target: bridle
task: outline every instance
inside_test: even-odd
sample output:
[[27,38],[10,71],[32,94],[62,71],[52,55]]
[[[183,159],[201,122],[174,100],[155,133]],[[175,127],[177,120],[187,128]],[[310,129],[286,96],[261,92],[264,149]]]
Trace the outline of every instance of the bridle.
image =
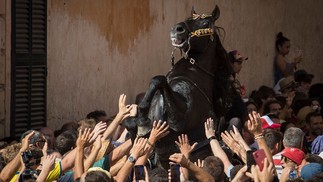
[[[186,52],[185,50],[184,58],[188,60],[189,60],[190,64],[194,65],[199,69],[206,73],[207,74],[212,77],[215,77],[215,75],[204,68],[198,65],[194,58],[189,58],[188,53],[189,52],[191,47],[190,45],[190,41],[192,37],[199,37],[210,36],[210,41],[213,42],[214,38],[213,33],[214,35],[214,28],[215,27],[211,28],[198,29],[194,31],[191,30],[186,21],[184,21],[186,27],[190,33],[189,33],[187,42],[188,46],[188,48]],[[194,20],[199,19],[204,19],[210,17],[212,17],[212,15],[208,15],[204,14],[200,15],[195,13],[192,15],[192,19]],[[174,48],[171,54],[171,63],[173,67],[174,65],[174,54],[175,50],[179,47],[174,47]],[[208,44],[205,49],[207,49],[209,46]],[[211,42],[207,43],[209,44]],[[182,50],[181,48],[180,50]]]

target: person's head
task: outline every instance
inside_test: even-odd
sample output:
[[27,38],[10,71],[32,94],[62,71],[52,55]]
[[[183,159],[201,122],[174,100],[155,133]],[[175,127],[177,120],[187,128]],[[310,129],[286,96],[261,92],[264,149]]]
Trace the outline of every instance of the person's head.
[[306,117],[309,113],[313,112],[312,108],[310,106],[306,106],[302,108],[301,108],[297,114],[296,116],[297,118],[297,122],[295,123],[297,127],[302,128],[308,127],[307,126],[306,121]]
[[58,130],[54,131],[55,137],[56,137],[65,131],[69,130],[73,130],[73,131],[77,132],[78,128],[79,128],[79,124],[76,122],[70,122],[63,124],[63,125],[60,130]]
[[289,53],[290,49],[290,40],[288,38],[284,37],[282,32],[279,32],[276,37],[276,50],[279,54],[286,55]]
[[149,171],[149,178],[151,181],[158,182],[167,182],[168,180],[168,173],[165,169],[161,168],[154,168],[153,170]]
[[44,127],[39,130],[45,137],[47,141],[48,145],[48,149],[53,149],[55,146],[55,138],[53,130],[47,127]]
[[282,133],[285,133],[286,130],[292,127],[295,127],[295,124],[289,121],[285,121],[287,122],[283,122],[281,125],[280,130]]
[[323,134],[323,122],[322,117],[319,113],[315,112],[310,112],[312,113],[307,114],[306,119],[306,125],[309,132],[315,137],[316,137]]
[[221,159],[217,157],[213,156],[209,156],[204,159],[204,165],[203,169],[213,176],[215,182],[216,181],[223,181],[224,179],[224,165]]
[[283,96],[287,96],[288,94],[289,93],[295,90],[296,85],[294,79],[294,77],[293,76],[289,76],[284,78],[279,82],[279,84],[280,90],[279,90],[282,94]]
[[284,168],[288,166],[291,167],[295,167],[301,165],[302,162],[305,157],[305,153],[300,149],[296,148],[286,148],[281,152],[282,158],[282,160],[281,160]]
[[18,154],[21,147],[21,143],[15,143],[17,144],[13,144],[8,146],[3,149],[1,153],[3,158],[3,162],[6,164],[7,164],[14,159],[14,157]]
[[23,162],[26,167],[26,169],[31,169],[35,170],[39,165],[41,161],[41,157],[43,157],[43,154],[42,149],[35,147],[30,147],[29,149],[21,153],[21,157]]
[[270,100],[276,99],[275,98],[275,92],[273,88],[263,85],[261,86],[260,86],[256,94],[256,100],[257,104],[259,107],[263,105],[262,104]]
[[319,98],[323,96],[323,83],[315,83],[317,84],[313,84],[310,89],[309,92],[309,97],[312,98]]
[[290,127],[285,131],[283,139],[283,144],[285,148],[289,147],[292,148],[296,148],[301,149],[303,146],[304,133],[300,128],[294,127]]
[[245,103],[248,113],[252,113],[252,111],[253,111],[257,112],[258,110],[255,102],[251,101],[248,101]]
[[311,86],[312,80],[314,77],[314,75],[308,73],[304,70],[298,70],[296,71],[295,71],[294,75],[294,79],[297,84],[298,84],[297,89],[297,90],[305,93],[308,94],[309,91]]
[[229,52],[229,59],[233,69],[233,72],[236,74],[240,72],[242,68],[242,65],[243,61],[247,60],[248,58],[249,57],[244,57],[236,50],[234,50]]
[[101,121],[103,121],[103,122],[107,120],[108,119],[107,116],[106,112],[102,110],[97,110],[93,111],[87,114],[86,118],[89,119],[94,119],[96,122],[97,123]]
[[282,109],[282,107],[279,101],[275,100],[271,100],[267,101],[264,105],[264,110],[263,114],[266,114],[271,113],[277,115],[279,115]]
[[29,133],[34,132],[33,136],[31,136],[30,140],[29,138],[30,144],[30,146],[38,147],[38,148],[42,149],[46,141],[46,138],[41,132],[33,130],[29,130],[27,131],[21,135],[21,139],[22,139],[28,135]]
[[88,128],[94,129],[95,125],[96,125],[96,121],[93,119],[83,119],[78,122],[79,126],[79,129],[83,129]]
[[75,131],[71,130],[67,130],[60,134],[56,139],[56,148],[61,155],[63,155],[75,147],[77,138],[77,133]]
[[80,181],[89,182],[112,182],[114,181],[109,172],[101,168],[97,167],[92,167],[94,168],[90,168],[88,172],[85,175],[85,177],[82,176]]
[[317,163],[321,165],[323,165],[323,160],[320,156],[313,154],[306,154],[304,159],[302,161],[301,165],[299,165],[298,171],[300,174],[303,167],[304,166],[310,163]]
[[281,132],[273,130],[269,130],[271,131],[265,132],[264,137],[267,144],[271,151],[272,155],[274,155],[280,151],[280,148],[281,142],[283,138],[283,134]]
[[309,163],[305,165],[304,165],[301,170],[300,172],[300,176],[306,181],[310,179],[313,176],[322,172],[323,172],[323,166],[321,164],[317,163]]
[[273,122],[281,125],[280,122],[279,116],[275,114],[271,113],[267,114],[267,115]]

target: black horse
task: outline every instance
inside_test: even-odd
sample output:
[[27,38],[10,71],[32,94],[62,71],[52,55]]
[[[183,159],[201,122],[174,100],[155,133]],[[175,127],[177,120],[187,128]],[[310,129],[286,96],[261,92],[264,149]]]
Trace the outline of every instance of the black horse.
[[215,131],[219,131],[219,118],[224,115],[226,110],[230,105],[230,98],[237,94],[230,79],[232,69],[227,57],[227,53],[221,43],[217,32],[218,28],[214,24],[218,18],[220,13],[217,5],[211,15],[201,14],[196,14],[192,8],[192,16],[184,21],[177,24],[172,27],[170,35],[173,46],[183,51],[185,55],[173,66],[166,76],[157,76],[153,77],[144,97],[139,105],[138,116],[129,121],[125,122],[128,130],[132,132],[132,136],[143,136],[148,135],[153,121],[158,120],[167,121],[170,127],[170,134],[156,144],[155,153],[157,154],[158,160],[165,168],[168,164],[168,157],[173,153],[179,151],[174,142],[179,134],[186,133],[192,143],[197,142],[200,149],[207,144],[204,132],[204,123],[208,117],[212,117],[216,123]]

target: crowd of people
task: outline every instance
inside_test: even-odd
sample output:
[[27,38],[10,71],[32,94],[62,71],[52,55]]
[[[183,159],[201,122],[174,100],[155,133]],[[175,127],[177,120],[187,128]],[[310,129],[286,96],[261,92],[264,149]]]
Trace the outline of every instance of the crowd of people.
[[[312,84],[313,75],[301,69],[297,69],[297,65],[302,61],[302,51],[297,53],[293,62],[288,62],[285,56],[289,53],[290,41],[279,32],[276,43],[277,54],[274,61],[275,69],[275,88],[263,85],[246,97],[244,86],[240,86],[239,91],[244,104],[231,107],[223,117],[227,124],[227,129],[218,134],[212,117],[204,121],[205,137],[213,154],[195,161],[191,161],[190,156],[198,144],[190,142],[189,136],[184,133],[178,136],[178,140],[173,142],[178,148],[178,152],[169,156],[170,168],[165,169],[155,163],[153,158],[155,144],[162,138],[169,134],[169,127],[166,121],[154,121],[148,138],[130,138],[128,132],[122,123],[126,118],[137,115],[137,104],[127,105],[125,94],[120,95],[118,105],[119,109],[117,114],[111,117],[101,110],[92,111],[83,119],[77,122],[70,122],[63,125],[61,129],[54,131],[46,126],[38,131],[30,130],[24,133],[19,141],[8,138],[1,139],[0,164],[0,181],[67,181],[105,182],[114,181],[150,181],[154,182],[173,181],[200,181],[204,182],[223,181],[230,181],[234,182],[249,181],[264,182],[279,181],[283,182],[290,181],[323,181],[323,125],[321,105],[323,100],[323,83]],[[232,79],[240,84],[236,77],[242,68],[243,62],[249,58],[241,56],[238,50],[230,51],[228,58],[233,68]]]

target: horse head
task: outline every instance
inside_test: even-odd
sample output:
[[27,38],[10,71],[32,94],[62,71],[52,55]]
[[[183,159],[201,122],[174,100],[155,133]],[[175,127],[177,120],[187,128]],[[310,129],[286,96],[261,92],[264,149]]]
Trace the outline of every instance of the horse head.
[[[173,46],[180,49],[184,51],[187,55],[189,51],[192,52],[196,52],[200,53],[204,50],[208,43],[214,39],[214,34],[216,33],[214,23],[219,18],[220,12],[218,6],[216,6],[213,11],[211,15],[205,14],[197,14],[192,7],[191,17],[182,22],[175,24],[172,28],[170,34],[171,41]],[[204,40],[206,41],[201,41],[201,39]]]

